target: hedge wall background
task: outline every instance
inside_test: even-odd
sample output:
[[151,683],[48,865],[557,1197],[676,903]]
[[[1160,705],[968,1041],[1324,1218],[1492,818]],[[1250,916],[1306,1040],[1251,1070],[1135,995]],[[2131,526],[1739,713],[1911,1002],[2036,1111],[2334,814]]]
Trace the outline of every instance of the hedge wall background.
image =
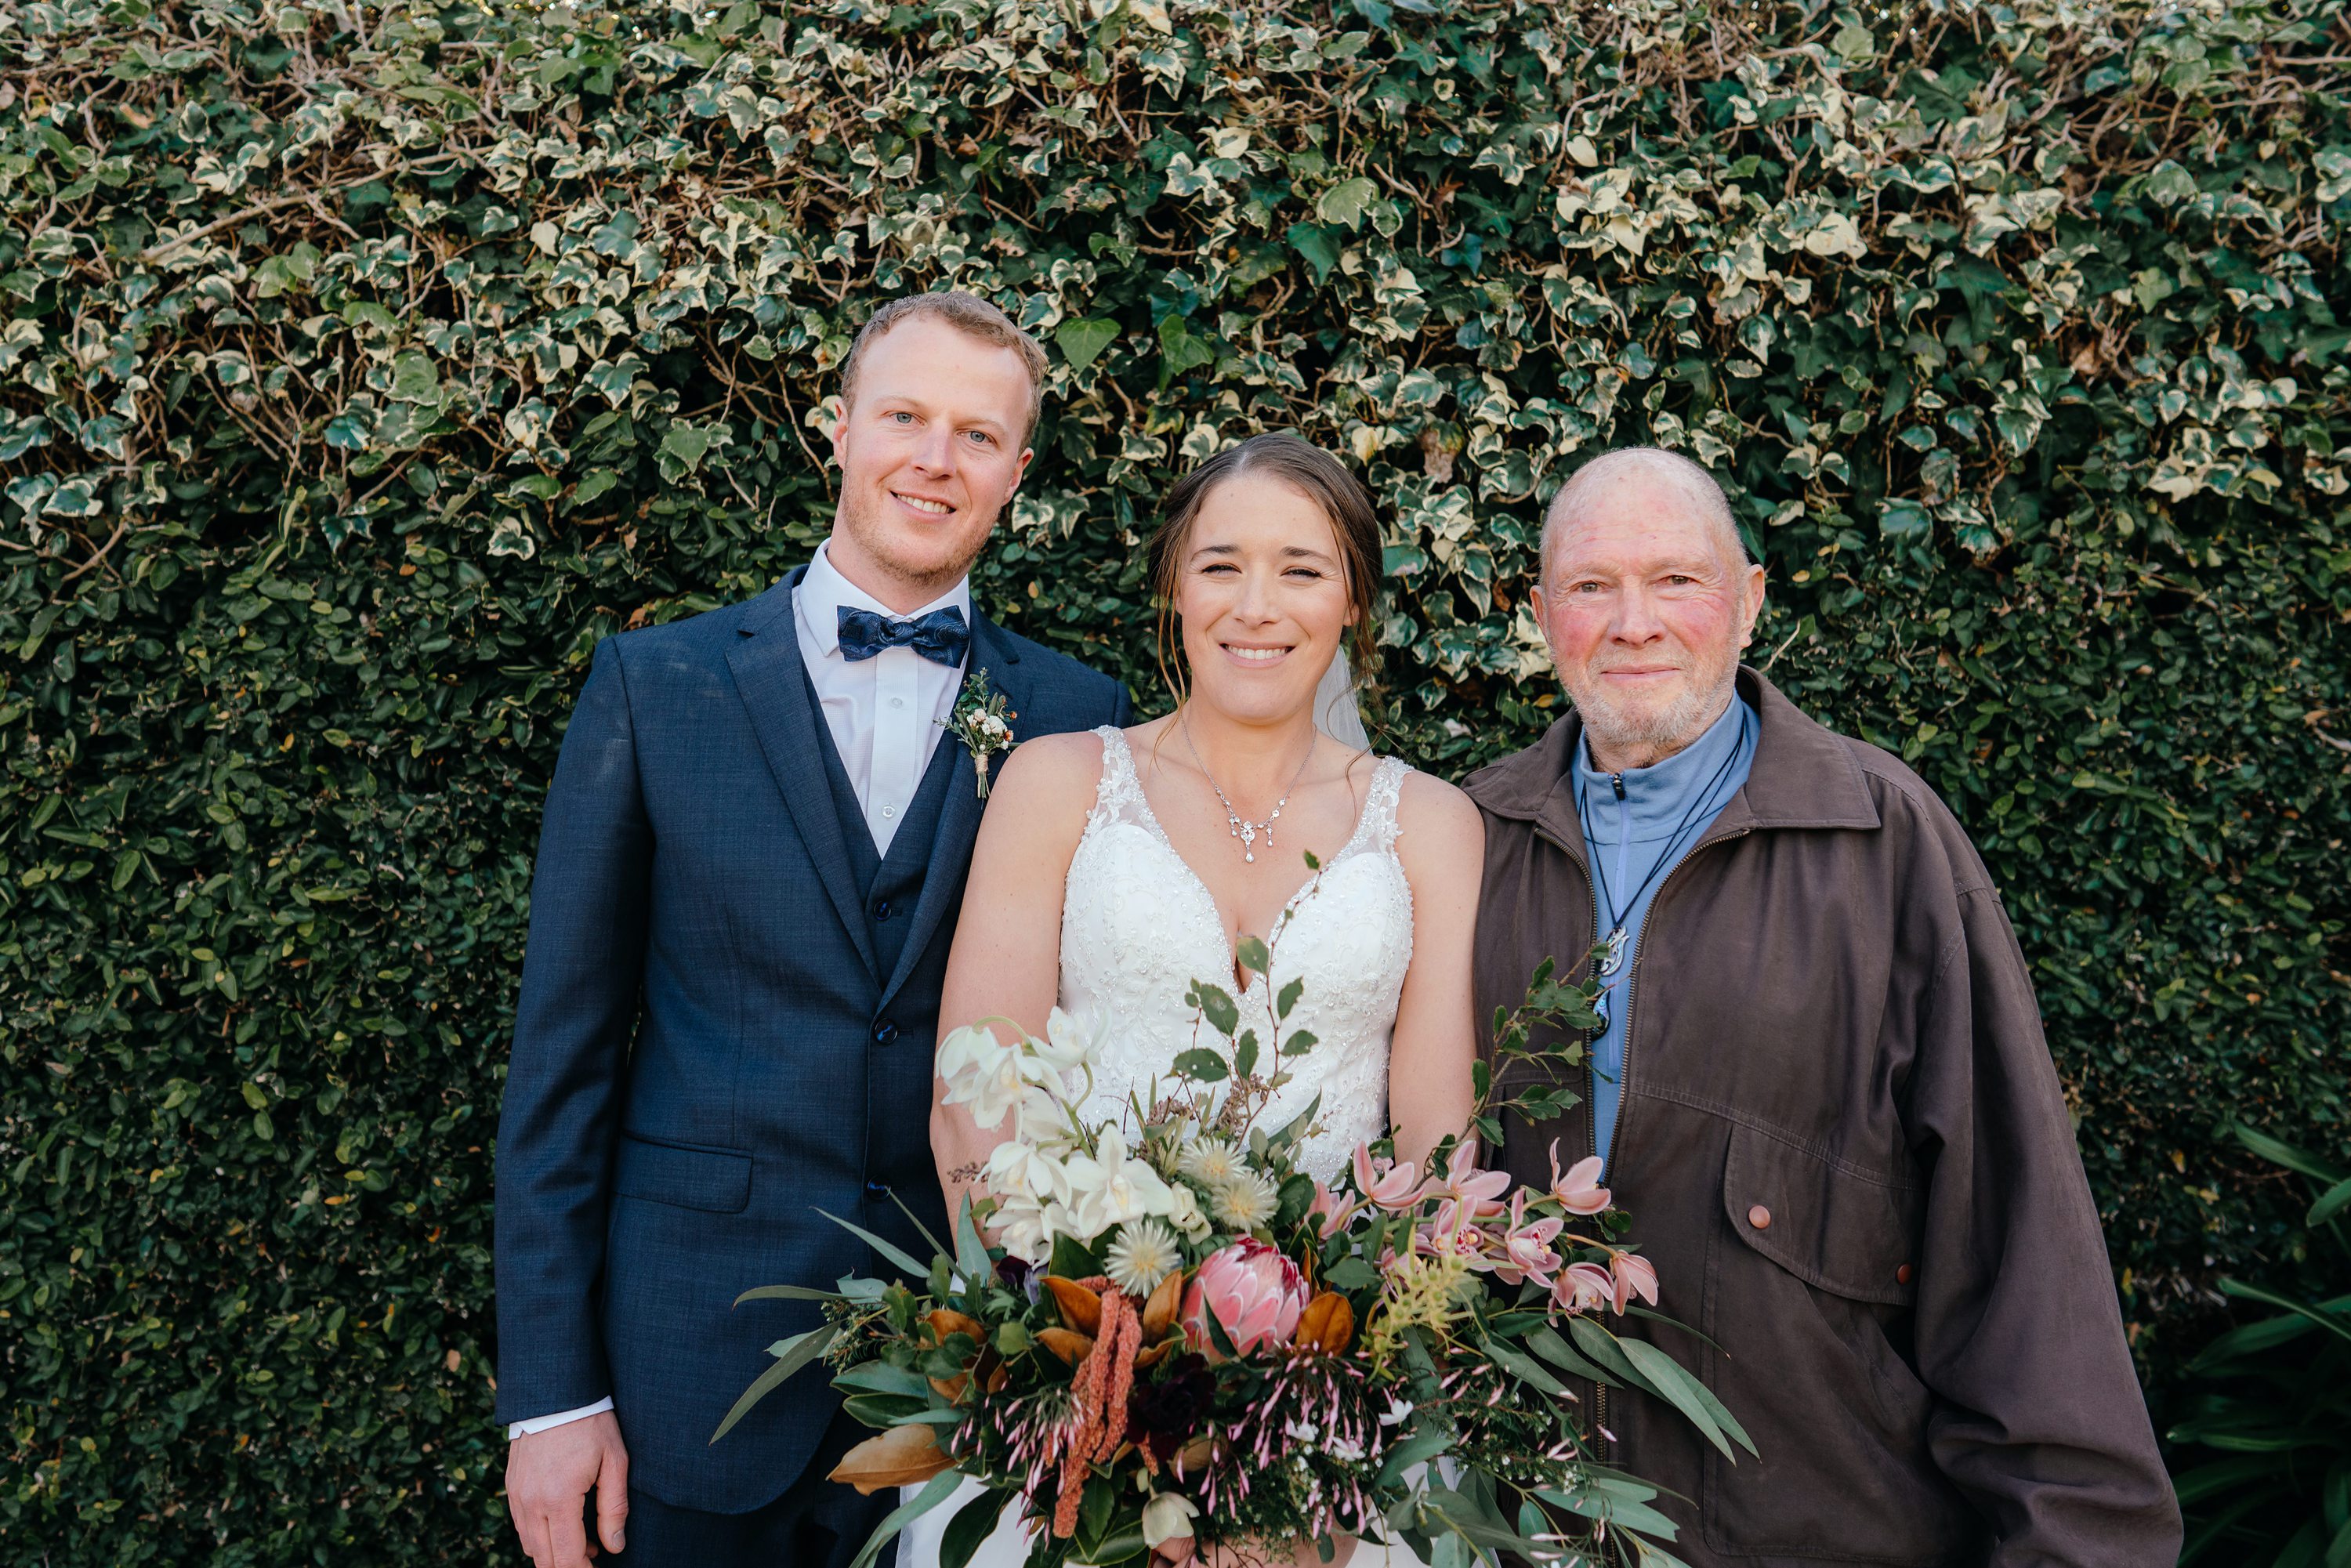
[[1637,439],[1686,448],[1729,478],[1773,586],[1761,662],[1820,716],[1899,751],[1943,791],[1984,847],[2032,956],[2135,1337],[2160,1406],[2173,1364],[2215,1324],[2223,1271],[2289,1285],[2308,1267],[2295,1193],[2216,1134],[2232,1117],[2317,1149],[2345,1148],[2351,633],[2346,25],[2319,0],[1900,5],[1379,0],[1217,5],[1166,0],[496,6],[59,0],[0,7],[0,1557],[54,1564],[510,1562],[490,1428],[489,1159],[542,788],[595,639],[756,592],[810,550],[831,516],[816,400],[873,301],[951,280],[998,298],[1052,346],[1055,382],[1029,490],[978,573],[988,610],[1155,693],[1136,541],[1170,476],[1222,440],[1284,425],[1353,454],[1391,508],[1387,744],[1453,775],[1531,738],[1556,710],[1523,595],[1541,501],[1580,458]]

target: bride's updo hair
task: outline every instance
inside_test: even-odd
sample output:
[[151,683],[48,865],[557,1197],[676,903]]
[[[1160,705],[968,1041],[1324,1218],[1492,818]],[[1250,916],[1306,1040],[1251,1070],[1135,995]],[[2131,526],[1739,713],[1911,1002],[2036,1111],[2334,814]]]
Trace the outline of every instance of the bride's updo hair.
[[1369,684],[1377,646],[1374,610],[1384,556],[1381,528],[1371,493],[1338,459],[1290,432],[1272,432],[1253,436],[1212,455],[1178,479],[1169,492],[1163,518],[1148,545],[1150,580],[1159,604],[1158,653],[1163,674],[1180,701],[1183,687],[1171,671],[1171,653],[1181,645],[1174,625],[1176,595],[1195,521],[1207,497],[1219,484],[1249,473],[1278,479],[1320,507],[1332,527],[1349,604],[1355,615],[1352,643],[1353,674],[1357,683]]

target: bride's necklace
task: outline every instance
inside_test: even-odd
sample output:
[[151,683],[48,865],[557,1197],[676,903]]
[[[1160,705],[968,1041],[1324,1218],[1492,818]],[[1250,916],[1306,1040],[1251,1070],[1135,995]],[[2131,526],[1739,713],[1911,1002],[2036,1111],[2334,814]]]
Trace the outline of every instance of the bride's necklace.
[[1260,822],[1243,820],[1216,779],[1193,741],[1188,726],[1187,713],[1179,717],[1184,740],[1227,813],[1230,833],[1242,843],[1244,862],[1254,863],[1254,843],[1261,832],[1270,849],[1273,843],[1273,825],[1301,779],[1316,748],[1311,741],[1293,779],[1277,801],[1269,817]]

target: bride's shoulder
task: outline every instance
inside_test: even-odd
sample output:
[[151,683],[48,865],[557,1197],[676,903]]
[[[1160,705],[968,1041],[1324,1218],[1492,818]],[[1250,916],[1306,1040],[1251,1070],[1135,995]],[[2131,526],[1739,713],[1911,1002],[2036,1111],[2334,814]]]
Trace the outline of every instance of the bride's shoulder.
[[1105,739],[1097,731],[1072,731],[1032,737],[1018,745],[1006,758],[990,796],[1008,792],[1033,804],[1043,804],[1063,796],[1090,800],[1102,774]]
[[1442,867],[1467,864],[1474,870],[1483,862],[1484,828],[1479,809],[1460,789],[1433,775],[1406,768],[1403,773],[1396,803],[1397,848],[1410,875],[1418,866]]

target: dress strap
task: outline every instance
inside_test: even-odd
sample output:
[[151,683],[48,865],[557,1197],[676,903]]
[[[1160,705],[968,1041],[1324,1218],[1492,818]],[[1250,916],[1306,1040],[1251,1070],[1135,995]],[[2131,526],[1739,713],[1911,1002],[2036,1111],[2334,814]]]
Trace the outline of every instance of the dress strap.
[[1391,850],[1399,832],[1397,811],[1403,780],[1412,768],[1400,758],[1387,756],[1379,761],[1367,794],[1363,812],[1362,836],[1366,843],[1382,851]]
[[1135,821],[1144,800],[1129,745],[1121,728],[1107,724],[1092,731],[1102,743],[1102,772],[1094,805],[1089,815],[1089,827],[1122,821]]

